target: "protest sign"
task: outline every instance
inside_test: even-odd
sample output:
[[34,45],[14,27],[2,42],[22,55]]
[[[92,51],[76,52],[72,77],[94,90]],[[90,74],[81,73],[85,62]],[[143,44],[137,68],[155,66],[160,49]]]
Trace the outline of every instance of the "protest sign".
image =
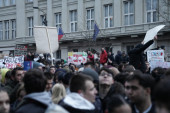
[[15,68],[17,64],[23,66],[24,60],[24,56],[12,57],[5,56],[4,59],[0,59],[0,64],[3,64],[4,63],[6,68]]
[[147,60],[150,64],[151,61],[155,61],[164,62],[164,50],[148,50],[147,53]]
[[[160,25],[158,26],[157,26],[147,31],[147,32],[143,41],[144,44],[151,40],[156,36],[159,31],[165,27],[165,25]],[[152,49],[156,47],[157,46],[156,43],[153,43],[146,51],[149,49]]]
[[154,68],[159,67],[166,68],[170,68],[170,62],[166,62],[156,61],[152,61],[150,62],[151,72]]
[[22,55],[26,56],[27,54],[27,46],[21,45],[16,45],[15,50],[14,54],[15,52],[15,56],[22,56]]
[[80,65],[82,62],[83,64],[87,62],[87,53],[85,52],[68,52],[68,64],[71,63],[75,64],[76,65]]
[[24,61],[24,70],[28,71],[28,70],[33,68],[33,61]]

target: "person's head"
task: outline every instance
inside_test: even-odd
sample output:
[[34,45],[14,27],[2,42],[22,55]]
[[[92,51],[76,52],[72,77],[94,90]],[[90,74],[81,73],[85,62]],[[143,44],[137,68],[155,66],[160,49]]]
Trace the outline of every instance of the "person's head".
[[58,83],[54,85],[52,89],[52,100],[55,104],[59,104],[57,103],[66,96],[66,90],[63,84]]
[[1,89],[0,90],[0,113],[9,113],[10,109],[10,100],[8,94],[5,90]]
[[13,69],[11,73],[13,80],[17,82],[21,82],[24,76],[24,72],[23,68],[19,67],[17,67]]
[[44,74],[46,78],[46,84],[47,82],[45,90],[48,91],[50,91],[52,87],[53,83],[53,77],[51,73],[49,72],[45,72]]
[[51,66],[50,68],[50,72],[51,74],[55,74],[56,68],[55,66]]
[[156,82],[158,82],[162,79],[164,78],[165,74],[165,69],[161,67],[157,67],[153,69],[151,73],[151,74],[154,78]]
[[129,105],[124,99],[122,96],[118,95],[114,95],[110,97],[112,98],[109,99],[108,105],[108,109],[107,107],[108,110],[108,113],[132,113],[131,107]]
[[45,90],[46,84],[46,79],[43,73],[43,72],[38,69],[30,69],[30,70],[26,72],[24,77],[23,80],[25,89],[27,94],[38,92],[43,92]]
[[151,91],[154,84],[154,80],[152,76],[150,75],[144,74],[141,72],[137,70],[133,72],[133,74],[128,76],[125,83],[125,92],[129,99],[134,103],[140,103],[144,101],[152,99],[151,98]]
[[104,67],[102,67],[99,73],[99,85],[112,85],[114,82],[114,77],[113,79],[114,75],[111,69]]
[[101,48],[101,50],[103,53],[105,49],[103,48]]
[[95,98],[97,93],[97,91],[93,83],[93,79],[90,77],[86,75],[79,73],[76,75],[75,75],[71,78],[70,85],[70,91],[73,92],[78,93],[83,97],[89,101],[91,102],[95,102]]
[[170,77],[166,77],[166,78],[161,80],[156,86],[154,92],[154,94],[156,106],[157,113],[170,113],[170,97],[169,99],[170,93]]

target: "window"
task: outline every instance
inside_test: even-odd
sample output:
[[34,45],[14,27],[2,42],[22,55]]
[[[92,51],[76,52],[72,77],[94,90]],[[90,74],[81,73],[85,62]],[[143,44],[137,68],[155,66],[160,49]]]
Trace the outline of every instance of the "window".
[[56,54],[56,58],[59,59],[61,59],[61,50],[57,50]]
[[4,6],[9,6],[9,0],[4,0]]
[[73,52],[78,52],[78,49],[73,49]]
[[113,9],[112,4],[108,4],[110,5],[105,5],[104,8],[105,14],[104,18],[104,22],[105,28],[108,28],[113,27]]
[[28,20],[28,24],[29,36],[33,36],[33,17],[29,17]]
[[58,29],[62,26],[61,19],[61,13],[56,13],[56,26]]
[[3,5],[3,0],[0,0],[0,7],[4,6]]
[[46,15],[41,15],[41,25],[46,26],[47,26],[47,24]]
[[15,4],[15,0],[10,0],[11,5],[14,5]]
[[124,25],[130,25],[134,24],[134,4],[133,0],[127,0],[129,1],[125,1],[124,4]]
[[94,8],[89,8],[91,9],[87,9],[87,30],[95,29],[94,28]]
[[12,29],[12,39],[15,39],[16,37],[16,20],[11,20],[12,27],[11,31]]
[[134,45],[130,45],[126,47],[127,53],[134,48]]
[[158,17],[156,12],[157,8],[157,5],[158,1],[156,0],[146,0],[147,16],[147,22],[149,23],[150,22],[154,22],[158,21]]
[[27,2],[33,2],[33,0],[27,0]]
[[3,24],[1,20],[0,23],[0,40],[3,40]]
[[77,10],[74,10],[70,11],[70,31],[73,32],[77,31]]
[[5,23],[5,39],[8,40],[9,38],[9,20],[6,20]]

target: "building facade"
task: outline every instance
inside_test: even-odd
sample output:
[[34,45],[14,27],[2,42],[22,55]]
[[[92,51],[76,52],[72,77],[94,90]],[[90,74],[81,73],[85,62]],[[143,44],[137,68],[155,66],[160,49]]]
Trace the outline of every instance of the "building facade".
[[[170,31],[169,23],[170,19],[170,14],[169,16],[170,9],[166,3],[169,0],[0,0],[0,53],[11,54],[9,53],[15,54],[15,50],[18,45],[26,47],[28,51],[36,52],[36,46],[34,38],[33,27],[38,26],[44,25],[44,19],[48,20],[47,21],[47,26],[57,27],[57,28],[61,27],[64,33],[63,38],[59,42],[59,50],[53,55],[57,58],[67,59],[67,53],[72,51],[76,52],[80,52],[85,51],[88,49],[94,49],[99,52],[102,47],[105,47],[109,52],[109,50],[116,54],[118,50],[127,52],[131,49],[138,43],[142,42],[144,38],[147,31],[148,30],[158,25],[164,24],[167,26],[159,32],[158,37],[157,46],[165,46],[165,54],[170,53]],[[98,35],[95,41],[93,40],[94,26],[95,22],[97,24],[100,30]]]

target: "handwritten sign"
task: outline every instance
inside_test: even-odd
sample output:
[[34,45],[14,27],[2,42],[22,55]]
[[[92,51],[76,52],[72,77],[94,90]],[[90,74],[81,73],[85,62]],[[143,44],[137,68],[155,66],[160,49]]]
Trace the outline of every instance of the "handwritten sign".
[[164,62],[164,50],[150,50],[148,51],[147,52],[147,60],[148,62],[155,61]]
[[0,59],[0,64],[3,64],[3,61],[5,63],[5,67],[8,68],[15,68],[18,63],[19,65],[23,66],[24,60],[24,56],[12,57],[5,56],[4,59]]
[[80,65],[82,62],[83,64],[87,62],[87,53],[85,52],[68,52],[68,63],[72,63],[76,65]]
[[15,56],[22,56],[22,55],[26,56],[27,54],[27,46],[21,45],[16,45],[15,50]]

